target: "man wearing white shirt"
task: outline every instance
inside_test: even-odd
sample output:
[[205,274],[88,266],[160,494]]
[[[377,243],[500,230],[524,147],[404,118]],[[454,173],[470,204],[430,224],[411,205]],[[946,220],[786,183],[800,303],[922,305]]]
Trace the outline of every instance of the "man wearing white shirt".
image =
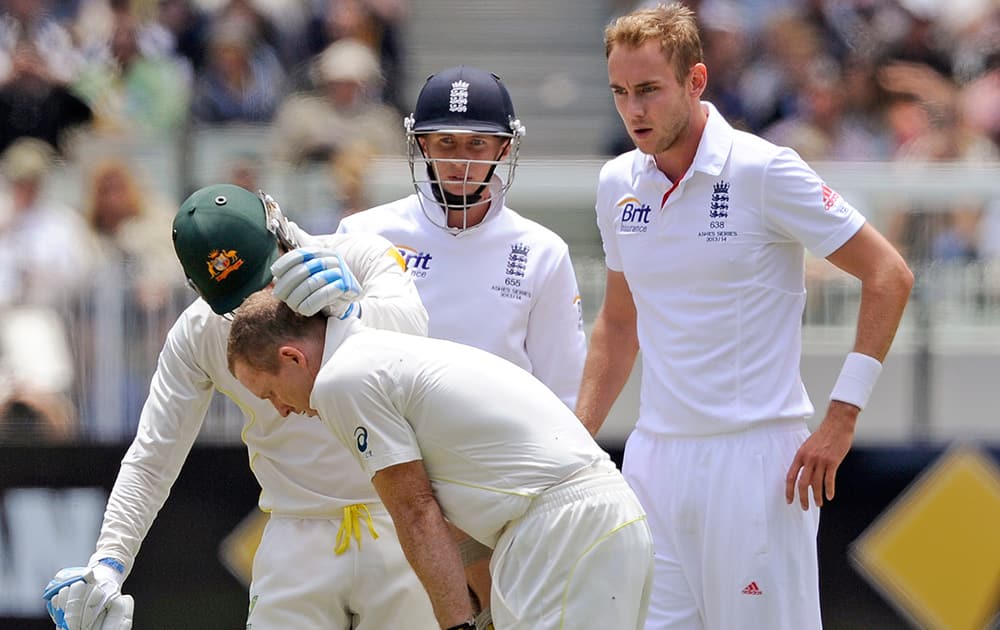
[[652,543],[641,506],[617,469],[568,408],[541,382],[513,364],[480,349],[447,341],[371,329],[356,320],[297,315],[266,289],[249,297],[234,315],[227,350],[229,368],[250,391],[273,404],[281,415],[297,413],[318,416],[363,468],[393,518],[405,554],[427,590],[441,629],[474,630],[473,611],[458,546],[453,539],[448,522],[495,551],[491,559],[493,621],[498,630],[552,630],[571,627],[637,629],[643,626],[652,571]]
[[429,315],[429,336],[473,345],[507,359],[535,375],[571,408],[575,406],[586,350],[578,287],[567,244],[556,233],[506,207],[506,195],[513,182],[521,140],[526,131],[515,115],[510,95],[500,79],[491,73],[463,65],[431,75],[419,94],[413,114],[405,122],[414,195],[343,218],[338,233],[375,232],[394,242],[405,260]]
[[[610,161],[601,170],[597,194],[597,218],[608,266],[605,298],[593,330],[576,414],[595,435],[627,379],[639,349],[644,357],[639,417],[625,447],[623,472],[648,512],[656,550],[654,589],[646,629],[815,629],[821,627],[816,546],[820,505],[834,497],[835,472],[852,444],[855,423],[872,390],[899,323],[914,278],[898,253],[860,214],[816,175],[794,152],[732,128],[712,105],[700,100],[708,78],[693,12],[676,3],[638,10],[617,19],[604,31],[609,81],[617,110],[637,148]],[[814,411],[799,374],[805,247],[861,280],[861,300],[856,341],[833,390],[825,417],[811,436],[805,421]]]

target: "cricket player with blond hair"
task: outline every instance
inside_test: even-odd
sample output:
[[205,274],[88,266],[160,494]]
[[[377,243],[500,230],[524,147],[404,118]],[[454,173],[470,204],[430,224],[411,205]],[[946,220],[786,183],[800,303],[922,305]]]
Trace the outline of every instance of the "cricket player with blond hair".
[[[816,542],[821,506],[834,497],[836,472],[851,446],[858,417],[875,386],[907,301],[914,277],[897,251],[854,207],[828,186],[795,152],[733,128],[711,103],[701,100],[710,75],[704,61],[695,13],[680,2],[635,10],[612,21],[604,31],[610,94],[636,149],[606,162],[599,175],[595,209],[607,265],[605,298],[593,328],[576,412],[588,429],[596,435],[624,385],[641,348],[642,364],[639,416],[625,447],[622,471],[648,511],[656,549],[656,567],[647,630],[817,630],[822,627]],[[804,261],[806,249],[857,278],[862,286],[855,343],[833,388],[825,415],[813,432],[805,421],[815,411],[800,376],[802,312],[806,301]]]

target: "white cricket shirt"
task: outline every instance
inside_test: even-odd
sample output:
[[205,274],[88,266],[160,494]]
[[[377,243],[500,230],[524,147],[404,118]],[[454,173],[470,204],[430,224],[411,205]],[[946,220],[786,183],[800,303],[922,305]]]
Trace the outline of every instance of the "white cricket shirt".
[[[405,260],[429,315],[429,336],[476,346],[507,359],[535,375],[561,398],[568,407],[574,408],[581,380],[586,348],[578,287],[567,244],[554,232],[504,206],[496,176],[491,187],[493,202],[482,224],[457,234],[446,230],[426,216],[420,204],[430,202],[415,195],[343,218],[338,233],[376,232],[394,243]],[[427,213],[444,223],[444,213],[438,205],[430,205]]]
[[860,229],[866,219],[835,192],[793,151],[732,128],[711,104],[703,103],[710,114],[692,166],[675,187],[656,166],[652,157],[635,150],[605,163],[599,178],[596,208],[608,268],[624,272],[635,301],[643,370],[637,426],[655,433],[677,435],[706,435],[740,430],[756,422],[807,417],[814,411],[800,377],[801,319],[805,302],[804,247],[824,258],[839,248]]
[[366,328],[361,322],[332,320],[328,322],[323,362],[309,402],[372,477],[379,469],[422,459],[444,515],[466,533],[492,548],[505,525],[524,513],[534,497],[592,463],[610,460],[575,416],[544,384],[513,364],[480,349],[447,341]]
[[[260,400],[239,383],[227,368],[226,352],[230,321],[214,313],[200,297],[183,312],[167,335],[141,416],[136,436],[124,458],[109,501],[93,560],[109,556],[119,559],[129,568],[157,512],[162,506],[200,430],[214,389],[232,399],[246,415],[242,438],[247,445],[250,466],[261,488],[259,506],[264,512],[301,517],[340,517],[343,506],[379,501],[369,479],[359,471],[351,453],[332,439],[326,426],[315,418],[294,414],[282,419],[270,402]],[[377,235],[334,235],[315,239],[299,231],[299,243],[336,248],[363,288],[362,316],[367,324],[426,334],[426,315],[415,288],[392,253],[390,243]]]

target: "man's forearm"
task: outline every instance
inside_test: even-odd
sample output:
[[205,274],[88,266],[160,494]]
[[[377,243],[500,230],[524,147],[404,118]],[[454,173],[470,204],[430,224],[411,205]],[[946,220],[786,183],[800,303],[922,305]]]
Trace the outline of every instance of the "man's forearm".
[[621,392],[630,374],[638,352],[638,342],[633,329],[631,333],[612,326],[600,317],[596,320],[591,333],[591,339],[577,403],[576,414],[591,434],[596,436],[604,422],[613,404]]
[[854,351],[869,355],[882,362],[887,354],[894,338],[911,291],[913,280],[912,273],[904,266],[900,267],[888,266],[876,276],[862,284],[861,298]]
[[464,570],[457,545],[436,502],[433,506],[424,506],[405,515],[392,514],[401,544],[407,558],[428,594],[438,621],[443,629],[460,624],[474,616]]

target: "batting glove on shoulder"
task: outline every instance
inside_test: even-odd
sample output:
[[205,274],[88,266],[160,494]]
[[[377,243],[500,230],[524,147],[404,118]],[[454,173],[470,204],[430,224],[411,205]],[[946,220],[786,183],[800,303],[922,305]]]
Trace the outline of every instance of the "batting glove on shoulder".
[[47,609],[58,630],[131,630],[134,602],[132,597],[121,593],[121,583],[124,579],[124,568],[116,560],[106,559],[88,567],[71,567],[60,570],[46,586],[43,597],[47,602]]
[[322,310],[329,316],[345,319],[353,314],[357,307],[355,303],[361,296],[361,288],[357,280],[340,255],[332,250],[313,247],[304,247],[289,251],[276,260],[271,268],[275,281],[273,293],[288,304],[293,310],[303,315],[310,316]]

